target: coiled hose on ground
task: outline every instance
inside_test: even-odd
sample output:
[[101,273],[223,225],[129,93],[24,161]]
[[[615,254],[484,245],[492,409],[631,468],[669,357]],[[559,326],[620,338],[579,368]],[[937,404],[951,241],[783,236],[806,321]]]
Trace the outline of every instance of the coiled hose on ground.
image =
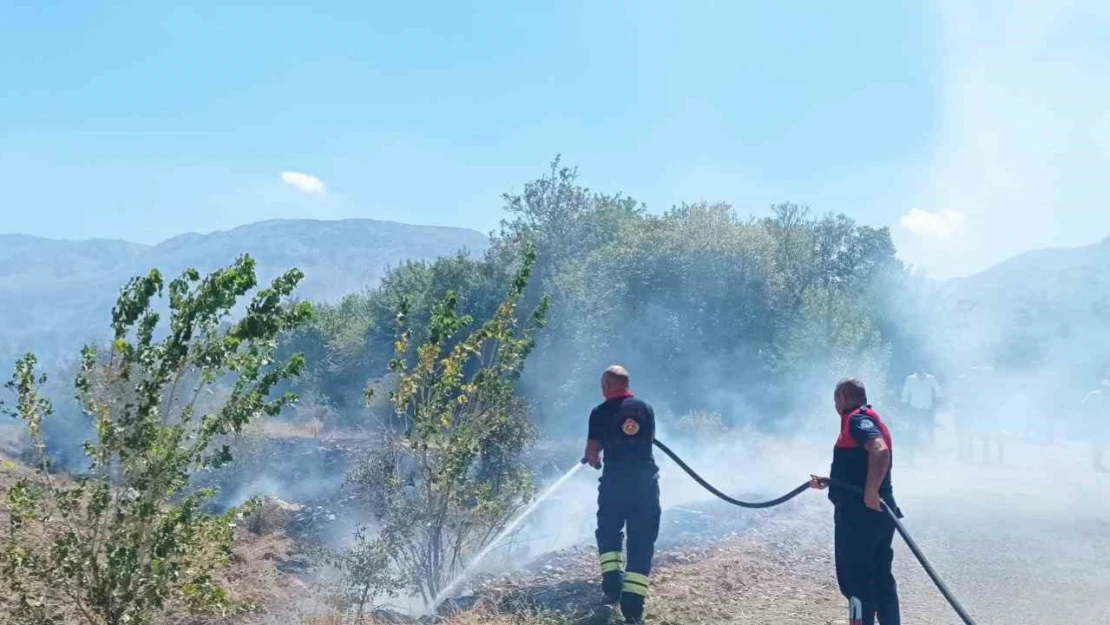
[[[770,508],[784,503],[796,497],[810,488],[810,479],[789,492],[772,500],[760,502],[745,502],[726,495],[704,479],[667,446],[657,439],[653,443],[700,485],[708,491],[724,501],[743,508],[756,509]],[[966,625],[975,625],[974,621],[944,583],[892,509],[883,501],[883,508],[893,521],[898,532],[939,591]],[[826,483],[857,492],[862,496],[863,490],[853,485],[826,478],[821,478]]]

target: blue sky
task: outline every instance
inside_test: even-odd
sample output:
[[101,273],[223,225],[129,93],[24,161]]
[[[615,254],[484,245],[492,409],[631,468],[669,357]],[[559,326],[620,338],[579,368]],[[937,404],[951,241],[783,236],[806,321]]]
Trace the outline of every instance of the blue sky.
[[[1085,143],[1081,160],[1071,138],[1085,129],[1110,130],[1094,105],[1078,111],[1062,95],[1036,95],[1027,72],[1064,90],[1082,88],[1102,67],[1097,52],[1110,52],[1099,3],[1074,2],[1048,15],[989,2],[973,12],[954,2],[774,3],[736,2],[337,2],[316,6],[196,3],[186,8],[154,3],[55,2],[46,7],[0,2],[0,71],[6,87],[0,102],[0,230],[61,238],[109,237],[153,243],[185,231],[205,232],[277,217],[359,217],[493,229],[501,216],[499,195],[542,173],[556,152],[581,169],[583,183],[600,190],[626,192],[659,211],[681,201],[728,200],[742,213],[763,214],[771,202],[792,201],[892,228],[906,257],[940,275],[966,273],[1028,247],[1087,243],[1110,233],[1110,221],[1068,216],[1048,237],[1034,230],[983,250],[1003,215],[992,213],[999,185],[1008,189],[1008,201],[1028,195],[1012,188],[1033,174],[1058,182],[1062,168],[1088,191],[1098,177],[1075,175],[1074,164],[1102,156],[1109,143]],[[994,165],[966,156],[984,148],[999,158],[1058,139],[1056,160]],[[1022,123],[1000,123],[987,100],[1028,94]],[[1037,65],[1053,54],[1090,62],[1064,79]],[[323,188],[308,193],[282,180],[281,172],[302,172],[322,180]],[[1033,135],[1017,128],[1040,113],[1043,127],[1061,116],[1082,120]],[[1061,202],[1090,195],[1079,190],[1039,202]],[[998,171],[1009,172],[1011,183],[981,183]],[[1001,84],[980,94],[983,71]],[[1076,32],[1102,48],[1089,50],[1076,43]],[[1025,34],[1013,41],[1008,29],[1017,21]],[[980,116],[995,121],[984,140]],[[1026,54],[1020,67],[1006,60]]]

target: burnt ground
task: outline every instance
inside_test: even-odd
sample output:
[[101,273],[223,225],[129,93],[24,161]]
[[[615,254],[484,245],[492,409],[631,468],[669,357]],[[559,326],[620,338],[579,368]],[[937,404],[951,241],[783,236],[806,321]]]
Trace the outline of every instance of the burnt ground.
[[[1062,443],[1054,446],[1013,446],[1006,466],[965,465],[942,456],[899,471],[899,503],[906,513],[905,524],[939,572],[980,625],[1066,623],[1073,625],[1104,625],[1110,622],[1110,496],[1110,487],[1086,467],[1086,448]],[[671,625],[705,623],[824,625],[841,622],[846,609],[836,589],[832,552],[831,506],[814,492],[774,510],[750,512],[711,502],[688,503],[665,512],[648,610],[648,622]],[[556,622],[605,623],[611,616],[595,602],[599,596],[594,550],[587,539],[576,546],[540,558],[524,571],[479,581],[475,600],[486,617],[475,622],[522,622],[520,614],[544,613],[559,616]],[[896,571],[903,602],[904,624],[956,625],[960,623],[901,540],[896,538]]]
[[[907,527],[980,625],[1037,625],[1048,623],[1107,625],[1110,615],[1110,483],[1088,468],[1089,449],[1081,444],[1010,445],[1006,465],[959,464],[953,458],[951,442],[941,441],[941,453],[910,468],[896,462],[895,484]],[[836,590],[832,551],[832,509],[821,493],[807,493],[785,506],[766,511],[744,511],[713,500],[664,460],[664,515],[648,607],[648,623],[663,625],[711,624],[828,625],[843,620],[846,606]],[[316,543],[323,536],[342,536],[358,515],[353,501],[330,478],[348,451],[342,442],[297,441],[277,450],[284,461],[275,467],[271,448],[257,454],[264,461],[247,473],[300,487],[296,491],[271,493],[300,503],[283,516],[281,533],[240,541],[229,580],[264,609],[250,618],[219,619],[219,625],[337,625],[345,621],[303,615],[289,605],[314,595],[310,560],[291,539]],[[473,608],[448,620],[453,625],[559,625],[609,622],[613,615],[600,607],[595,551],[592,544],[593,481],[584,474],[550,502],[556,513],[540,526],[561,530],[557,542],[515,552],[522,570],[490,573],[473,581],[459,605]],[[785,492],[809,471],[827,467],[827,445],[803,446],[794,441],[788,448],[767,445],[757,454],[729,448],[723,452],[681,452],[696,469],[710,468],[705,477],[731,494],[764,486],[763,497]],[[906,625],[956,625],[960,624],[901,541],[896,539],[896,565]],[[567,451],[557,448],[541,462],[546,480],[557,478]]]
[[[656,556],[649,607],[649,622],[665,624],[712,623],[830,623],[841,611],[831,579],[825,574],[832,564],[824,549],[798,549],[795,534],[797,519],[822,513],[818,506],[790,505],[775,513],[740,513],[712,504],[687,508],[677,514],[665,514],[664,525],[693,535],[700,528],[725,530],[729,533],[712,540],[713,534],[703,533],[688,545],[666,540]],[[541,559],[527,572],[485,583],[479,595],[496,600],[486,608],[493,612],[516,612],[524,608],[553,611],[569,616],[570,622],[605,623],[611,619],[608,610],[595,604],[601,593],[597,580],[595,552],[586,545]]]
[[[943,452],[912,467],[896,466],[895,483],[906,524],[938,570],[980,625],[1110,624],[1110,482],[1088,468],[1088,447],[1079,444],[1011,445],[1005,465],[959,464],[951,456]],[[844,603],[836,589],[832,553],[831,508],[822,495],[808,492],[787,505],[767,511],[744,511],[711,500],[699,490],[679,492],[691,482],[664,463],[664,516],[648,608],[648,623],[674,625],[713,623],[797,625],[828,625],[844,618]],[[587,530],[592,529],[592,481],[580,475],[579,485],[553,498],[553,508],[576,510],[558,517],[574,538],[556,549],[540,548],[520,560],[529,563],[521,570],[478,578],[460,604],[475,608],[450,619],[451,625],[564,625],[608,622],[612,615],[599,607],[595,552]],[[228,581],[264,609],[248,618],[171,621],[226,625],[337,625],[345,621],[305,616],[289,605],[315,594],[308,570],[313,563],[283,532],[239,541]],[[757,458],[747,458],[731,449],[723,460],[704,453],[686,455],[696,467],[724,467],[708,478],[727,492],[742,493],[745,487],[767,484],[769,496],[785,491],[811,468],[827,466],[828,447],[801,448],[793,443],[789,451],[769,447]],[[896,538],[896,566],[907,625],[959,625],[956,618],[906,548]],[[291,508],[280,525],[302,539],[313,534],[302,529],[335,527],[356,514],[332,491],[325,500]],[[330,445],[307,442],[287,451],[288,465],[305,472],[305,457],[333,457]],[[304,473],[306,482],[315,482],[316,474]],[[550,473],[559,471],[557,458]]]

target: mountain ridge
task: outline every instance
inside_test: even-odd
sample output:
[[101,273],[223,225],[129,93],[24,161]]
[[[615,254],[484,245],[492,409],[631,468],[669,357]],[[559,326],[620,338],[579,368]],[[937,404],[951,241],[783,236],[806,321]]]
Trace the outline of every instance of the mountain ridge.
[[366,218],[318,219],[312,218],[276,218],[256,221],[228,228],[204,232],[194,231],[186,231],[154,243],[144,243],[122,238],[99,237],[79,238],[56,238],[20,232],[0,232],[0,244],[6,240],[26,240],[61,244],[110,243],[149,249],[155,248],[171,241],[185,237],[205,237],[233,232],[267,224],[328,224],[359,223],[462,232],[484,236],[479,231],[469,228],[431,224],[412,224],[390,220],[382,220]]
[[264,284],[285,270],[296,267],[306,274],[297,295],[308,300],[328,301],[373,287],[389,268],[409,260],[425,261],[462,252],[481,255],[489,245],[489,237],[474,230],[442,226],[425,226],[367,219],[322,220],[310,219],[274,219],[209,233],[184,233],[152,245],[113,239],[59,240],[20,234],[0,234],[0,301],[19,303],[0,307],[0,366],[6,366],[17,354],[33,350],[48,362],[71,356],[81,344],[106,335],[111,308],[120,289],[132,277],[156,268],[172,279],[189,267],[205,273],[229,264],[244,253],[256,259],[259,282]]
[[[4,366],[17,354],[32,350],[48,359],[71,356],[80,345],[106,333],[111,307],[120,289],[130,278],[158,267],[169,279],[190,267],[206,272],[228,264],[245,252],[256,259],[260,283],[265,283],[282,271],[296,266],[306,274],[298,295],[308,300],[329,301],[373,287],[389,268],[409,260],[427,260],[464,251],[478,255],[487,249],[490,237],[475,230],[448,226],[418,225],[368,219],[272,219],[206,233],[188,232],[151,244],[104,238],[77,240],[53,239],[24,234],[0,234],[0,301],[19,305],[0,305],[0,366]],[[1029,250],[973,275],[936,282],[940,296],[968,323],[983,328],[983,340],[992,341],[1031,309],[1052,323],[1065,318],[1076,327],[1095,328],[1110,312],[1110,240],[1110,236],[1087,246]]]

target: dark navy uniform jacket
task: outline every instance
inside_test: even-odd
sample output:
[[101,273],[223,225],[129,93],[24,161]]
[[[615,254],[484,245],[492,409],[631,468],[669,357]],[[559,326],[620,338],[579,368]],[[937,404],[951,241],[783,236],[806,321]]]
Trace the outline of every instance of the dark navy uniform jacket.
[[[893,442],[889,431],[878,414],[868,405],[848,413],[842,416],[841,431],[834,448],[834,456],[830,474],[830,478],[856,486],[861,490],[865,487],[868,470],[869,455],[864,446],[871,440],[882,438],[891,452],[891,466],[883,480],[879,490],[880,497],[889,504],[896,513],[901,515],[894,500],[891,474],[893,467]],[[858,492],[836,486],[830,485],[828,497],[836,505],[863,503],[862,495]]]
[[658,470],[653,454],[653,444],[655,432],[655,417],[651,406],[629,394],[609,399],[594,408],[590,415],[588,438],[599,442],[603,453],[603,480],[650,479],[657,476]]

